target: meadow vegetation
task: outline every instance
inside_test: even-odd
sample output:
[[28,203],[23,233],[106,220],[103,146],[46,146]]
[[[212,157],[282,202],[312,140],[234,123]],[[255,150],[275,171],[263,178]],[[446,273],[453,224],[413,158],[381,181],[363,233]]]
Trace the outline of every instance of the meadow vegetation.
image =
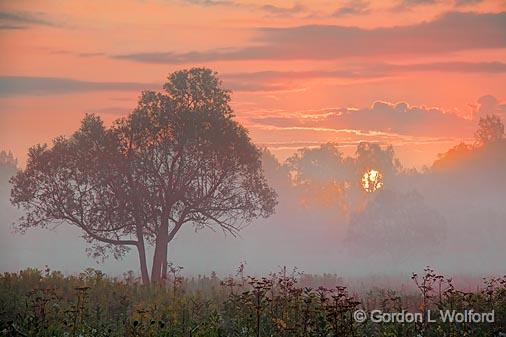
[[[457,290],[452,281],[427,267],[422,274],[412,276],[414,291],[399,292],[394,290],[376,288],[365,292],[352,291],[339,279],[332,275],[320,276],[304,275],[284,268],[265,277],[247,276],[241,267],[234,277],[219,278],[216,274],[188,278],[180,276],[181,268],[170,264],[168,268],[170,277],[158,285],[145,285],[130,272],[119,278],[111,278],[97,270],[89,269],[78,275],[66,276],[57,271],[29,269],[16,273],[4,273],[0,278],[0,336],[227,336],[485,336],[498,336],[506,331],[506,277],[487,278],[473,291]],[[354,322],[353,314],[359,308],[367,312],[377,309],[387,312],[424,312],[446,309],[460,311],[472,309],[478,312],[495,311],[495,323],[392,323]]]

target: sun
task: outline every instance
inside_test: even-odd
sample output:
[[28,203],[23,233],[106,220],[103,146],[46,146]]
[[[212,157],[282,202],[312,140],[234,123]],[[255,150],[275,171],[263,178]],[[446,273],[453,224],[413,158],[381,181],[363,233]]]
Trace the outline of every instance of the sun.
[[379,171],[372,169],[364,173],[361,180],[363,189],[367,192],[371,193],[376,191],[382,188],[383,186],[383,175]]

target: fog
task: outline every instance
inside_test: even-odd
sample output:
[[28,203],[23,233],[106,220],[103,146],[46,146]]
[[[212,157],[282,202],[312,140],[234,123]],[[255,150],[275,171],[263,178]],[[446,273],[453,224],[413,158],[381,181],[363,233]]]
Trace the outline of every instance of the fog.
[[[183,227],[169,247],[169,260],[184,267],[185,274],[210,273],[233,274],[240,263],[245,263],[247,273],[264,273],[276,270],[281,266],[295,267],[307,273],[333,273],[350,277],[359,277],[371,275],[401,275],[422,270],[427,264],[449,274],[486,275],[506,272],[506,139],[479,145],[460,145],[435,159],[434,164],[420,171],[405,169],[397,159],[394,150],[388,146],[369,143],[361,143],[353,156],[344,156],[336,144],[324,144],[318,148],[301,150],[281,164],[267,149],[263,154],[264,172],[270,184],[278,193],[279,203],[273,216],[250,224],[241,230],[238,237],[227,236],[217,228],[215,232],[206,229],[195,232],[192,226]],[[41,229],[30,230],[25,235],[15,232],[13,224],[23,213],[10,205],[8,178],[15,173],[15,159],[3,152],[1,160],[0,191],[0,271],[17,271],[28,267],[49,268],[69,273],[75,273],[89,267],[100,269],[112,275],[120,275],[129,270],[138,271],[137,253],[133,249],[122,260],[108,259],[98,262],[86,255],[86,242],[80,236],[80,230],[64,223],[55,225],[53,230]],[[382,175],[381,185],[376,191],[366,192],[362,185],[363,174],[372,168]]]

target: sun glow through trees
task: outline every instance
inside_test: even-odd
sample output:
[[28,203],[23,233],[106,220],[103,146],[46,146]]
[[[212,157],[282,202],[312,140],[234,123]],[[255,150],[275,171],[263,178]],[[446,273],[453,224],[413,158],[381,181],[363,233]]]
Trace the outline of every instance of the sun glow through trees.
[[366,171],[362,177],[361,183],[362,181],[362,186],[366,192],[370,192],[368,193],[374,192],[382,188],[383,186],[383,175],[379,171],[372,169],[367,172]]

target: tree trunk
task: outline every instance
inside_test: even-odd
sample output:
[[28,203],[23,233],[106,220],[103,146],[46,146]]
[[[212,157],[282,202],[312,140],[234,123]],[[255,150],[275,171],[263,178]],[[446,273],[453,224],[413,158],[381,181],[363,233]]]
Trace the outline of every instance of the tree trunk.
[[140,265],[142,280],[142,281],[144,285],[148,285],[150,283],[147,265],[146,260],[146,254],[145,250],[144,241],[141,237],[137,246],[138,250]]
[[162,219],[160,227],[157,234],[155,245],[155,252],[154,252],[152,269],[151,278],[151,282],[154,284],[162,282],[162,270],[166,260],[166,251],[168,236],[168,219]]
[[167,279],[168,245],[172,240],[181,227],[184,221],[180,221],[175,223],[173,228],[169,234],[169,219],[164,220],[166,221],[162,221],[162,225],[159,230],[157,234],[156,242],[155,253],[153,257],[153,265],[151,277],[151,281],[153,284]]
[[167,243],[164,247],[162,259],[163,260],[162,269],[162,278],[163,280],[167,280],[167,276],[168,258],[168,246],[169,242],[167,242]]
[[155,249],[153,257],[151,275],[151,281],[154,285],[160,281],[161,265],[161,251],[160,253],[161,247],[161,237],[160,232],[158,232],[155,243]]
[[166,244],[160,247],[163,249],[161,250],[162,260],[162,278],[166,281],[168,277],[167,273],[168,263],[168,246],[171,241],[172,241],[176,234],[179,230],[184,222],[185,221],[179,221],[174,224],[174,227],[171,232],[167,232],[166,240]]

